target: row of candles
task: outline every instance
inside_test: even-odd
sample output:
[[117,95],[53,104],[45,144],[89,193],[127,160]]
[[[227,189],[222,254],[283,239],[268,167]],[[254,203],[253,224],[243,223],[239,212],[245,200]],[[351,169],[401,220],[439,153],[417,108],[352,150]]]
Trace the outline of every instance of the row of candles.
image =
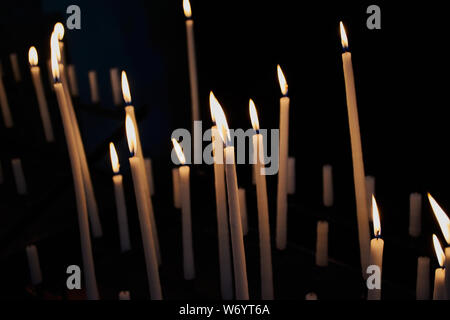
[[[222,298],[227,299],[233,298],[231,262],[234,273],[234,296],[238,299],[249,299],[243,235],[245,231],[241,197],[237,182],[234,148],[231,139],[225,114],[212,91],[209,98],[213,123],[212,132],[221,286]],[[88,299],[99,298],[96,282],[90,237],[89,224],[95,237],[100,237],[102,232],[85,153],[74,111],[69,88],[76,88],[73,68],[64,69],[64,27],[58,22],[51,37],[51,66],[54,90],[57,98],[66,137],[73,174]],[[344,51],[342,55],[350,131],[361,264],[364,275],[369,265],[377,265],[382,270],[383,243],[378,210],[374,196],[370,204],[367,188],[374,192],[374,179],[365,178],[352,63],[346,33],[341,22],[341,38]],[[152,299],[162,299],[159,269],[161,258],[149,183],[149,173],[143,156],[139,133],[126,74],[122,72],[122,92],[125,102],[126,132],[130,155],[130,164],[137,204],[150,291]],[[257,193],[258,225],[260,248],[261,286],[263,299],[274,299],[267,190],[263,162],[263,138],[259,131],[259,122],[254,102],[250,99],[249,110],[255,134],[252,141],[256,159],[253,171]],[[289,160],[288,156],[289,108],[288,85],[281,67],[276,66],[282,95],[280,102],[280,135],[279,154],[280,164],[278,178],[276,226],[275,242],[277,249],[284,250],[287,244],[287,205]],[[174,150],[182,166],[174,170],[174,196],[178,195],[178,201],[182,211],[183,262],[185,279],[193,279],[195,275],[191,220],[190,189],[190,171],[179,143],[173,139]],[[122,251],[131,249],[129,236],[125,200],[117,153],[112,142],[109,149],[114,173],[113,179]],[[186,18],[192,111],[193,120],[199,120],[197,79],[192,14],[189,1],[183,0]],[[46,137],[50,142],[53,136],[39,69],[36,49],[31,47],[29,53],[30,68]],[[433,240],[440,267],[435,274],[434,299],[446,298],[450,287],[449,281],[450,247],[443,250],[434,234]],[[328,264],[328,222],[320,221],[317,228],[317,249],[316,264],[324,266]],[[412,194],[410,200],[411,213],[410,234],[416,237],[420,232],[420,194]],[[446,241],[450,246],[450,220],[432,197],[428,195]],[[331,166],[323,166],[324,188],[324,205],[329,206],[333,205],[332,172]],[[418,263],[417,295],[426,296],[426,275],[427,260],[420,256]],[[6,128],[13,125],[3,84],[0,79],[0,104]],[[111,73],[115,104],[117,104],[118,76]],[[13,166],[17,182],[24,179],[20,163]],[[369,212],[371,208],[375,236],[370,242],[369,227]],[[368,290],[368,299],[380,299],[381,289]],[[89,76],[92,92],[98,91],[95,74]],[[31,248],[29,256],[38,256]],[[13,65],[14,74],[19,69]],[[230,237],[232,257],[229,249]],[[68,78],[72,79],[69,87]]]

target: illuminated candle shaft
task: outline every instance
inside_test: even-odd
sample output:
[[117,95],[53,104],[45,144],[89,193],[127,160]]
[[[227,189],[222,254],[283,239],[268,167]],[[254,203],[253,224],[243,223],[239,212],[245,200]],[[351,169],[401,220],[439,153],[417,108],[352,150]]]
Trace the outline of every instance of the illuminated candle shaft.
[[243,230],[243,235],[247,235],[248,231],[248,223],[247,212],[246,197],[246,193],[244,188],[239,188],[238,191],[239,198],[239,202],[241,218],[241,222]]
[[113,101],[114,105],[119,106],[122,102],[122,95],[121,91],[120,82],[119,72],[118,68],[111,68],[110,71],[110,76],[112,91],[113,97]]
[[333,184],[332,167],[331,165],[325,165],[324,164],[322,173],[323,179],[323,204],[325,207],[329,207],[333,206],[334,198]]
[[123,183],[123,178],[121,174],[117,174],[113,176],[114,189],[117,215],[118,219],[119,233],[121,252],[125,252],[130,250],[131,246],[129,234],[128,222],[127,213],[126,203],[124,194]]
[[16,82],[20,82],[21,80],[21,75],[18,60],[17,54],[15,53],[11,53],[10,56],[10,60],[14,78]]
[[15,158],[11,160],[11,162],[13,171],[14,179],[15,180],[17,193],[20,195],[24,195],[27,194],[27,186],[23,170],[22,163],[20,158]]
[[289,157],[288,160],[288,171],[287,169],[288,175],[288,181],[287,194],[291,195],[295,194],[296,186],[296,177],[295,158],[293,157]]
[[276,245],[279,250],[283,250],[286,248],[287,238],[287,176],[288,154],[288,145],[289,123],[289,105],[290,101],[288,97],[282,97],[280,100],[280,131],[279,154],[278,190],[277,191],[277,214],[276,237]]
[[445,285],[446,289],[447,299],[450,299],[450,248],[449,246],[445,248],[445,270]]
[[192,19],[187,19],[186,22],[187,46],[188,53],[189,75],[190,80],[191,98],[192,117],[192,121],[200,120],[199,102],[198,91],[197,69],[196,62],[195,46],[194,33],[194,23]]
[[45,137],[47,142],[51,142],[54,141],[54,136],[46,99],[42,83],[40,72],[40,68],[37,66],[32,66],[30,69],[35,90],[38,102],[39,110],[44,130]]
[[375,288],[371,289],[368,290],[368,295],[367,299],[370,300],[380,300],[381,298],[381,287],[382,271],[383,251],[384,247],[384,243],[383,239],[379,238],[375,238],[371,240],[370,245],[370,250],[369,265],[375,265],[379,267],[380,271],[380,289]]
[[173,192],[174,208],[179,208],[181,207],[180,202],[180,198],[179,187],[180,189],[179,182],[179,173],[178,168],[173,168],[172,170],[172,174]]
[[3,121],[6,128],[10,128],[14,125],[9,105],[6,93],[3,82],[3,78],[1,74],[0,76],[0,106],[2,114]]
[[179,168],[180,186],[181,205],[182,211],[182,228],[183,250],[183,258],[184,276],[185,280],[191,280],[195,278],[195,272],[194,257],[192,239],[191,212],[190,189],[190,170],[189,166],[184,165]]
[[35,245],[31,245],[26,247],[27,259],[29,267],[31,281],[32,285],[36,285],[41,283],[42,281],[42,275],[40,266],[38,253],[37,249]]
[[429,300],[430,296],[430,257],[418,257],[417,275],[416,282],[416,300]]
[[409,218],[409,232],[410,236],[414,237],[418,237],[420,235],[421,231],[421,215],[422,197],[420,193],[412,193],[411,192],[409,201],[410,203],[409,209],[410,213]]
[[91,102],[95,104],[95,103],[99,103],[100,99],[98,86],[97,77],[96,71],[91,70],[91,71],[88,72],[89,83],[90,87],[91,98]]
[[375,195],[375,177],[371,176],[367,176],[365,177],[366,193],[366,197],[368,205],[368,210],[369,221],[371,221],[372,223],[373,217],[370,213],[369,215],[369,213],[372,212],[372,195]]
[[154,181],[153,176],[152,163],[151,159],[147,158],[145,158],[144,161],[145,165],[145,169],[147,177],[149,191],[151,196],[155,195],[154,194]]
[[317,226],[317,231],[316,254],[316,265],[322,267],[328,266],[328,222],[326,221],[318,221]]
[[445,277],[445,270],[446,269],[438,267],[440,268],[436,268],[435,273],[434,287],[433,296],[433,300],[446,300]]

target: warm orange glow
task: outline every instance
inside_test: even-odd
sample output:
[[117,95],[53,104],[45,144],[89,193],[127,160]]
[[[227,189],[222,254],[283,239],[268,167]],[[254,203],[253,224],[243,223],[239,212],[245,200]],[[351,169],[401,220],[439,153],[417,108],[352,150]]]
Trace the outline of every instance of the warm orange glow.
[[381,228],[380,217],[378,207],[374,196],[372,194],[372,208],[373,222],[374,234],[377,238],[378,237],[381,235]]
[[50,43],[51,51],[56,53],[55,54],[57,59],[58,64],[61,60],[61,55],[60,51],[59,42],[57,36],[57,35],[54,31],[51,35]]
[[136,152],[137,141],[136,137],[137,135],[135,126],[133,121],[130,115],[126,114],[126,133],[128,145],[131,154],[134,156]]
[[288,85],[286,79],[282,70],[280,66],[281,65],[277,65],[277,71],[279,83],[281,91],[284,96],[287,95],[288,91]]
[[191,6],[189,0],[183,0],[183,6],[185,17],[189,19],[190,17],[191,19],[192,13]]
[[60,22],[59,22],[54,25],[54,32],[56,33],[57,37],[58,40],[61,41],[63,39],[65,31],[64,28],[63,24]]
[[109,145],[110,149],[110,157],[111,161],[112,169],[115,174],[118,174],[119,172],[120,166],[117,153],[114,145],[111,141]]
[[122,71],[121,78],[122,92],[125,103],[130,104],[131,102],[131,97],[130,90],[127,78],[126,72],[124,71]]
[[186,161],[185,159],[185,155],[184,154],[181,146],[176,139],[172,138],[172,142],[174,147],[174,149],[181,164],[184,165]]
[[441,245],[436,235],[434,233],[433,236],[433,242],[435,250],[436,256],[438,260],[440,267],[443,267],[444,265],[445,259],[445,255]]
[[210,106],[210,110],[212,121],[213,122],[215,123],[216,121],[214,113],[213,106],[216,102],[214,101],[218,101],[217,100],[213,92],[211,90],[209,98]]
[[254,103],[252,99],[250,99],[249,105],[249,109],[251,121],[252,125],[254,130],[259,130],[259,121],[257,111]]
[[449,244],[450,246],[450,220],[448,216],[431,195],[432,194],[428,193],[428,198],[440,227],[445,239],[448,245]]
[[215,121],[220,135],[224,143],[227,144],[231,141],[230,134],[225,114],[220,104],[212,92],[210,94],[210,106],[212,117]]
[[55,49],[52,45],[51,52],[51,64],[53,80],[56,82],[57,81],[59,81],[60,75],[59,64],[58,62],[56,50],[59,50],[59,48],[55,50]]
[[341,42],[343,49],[347,49],[348,47],[348,40],[344,26],[341,20],[340,24],[340,28]]
[[28,56],[30,65],[33,66],[37,66],[38,64],[38,54],[36,48],[33,46],[31,46],[29,50]]

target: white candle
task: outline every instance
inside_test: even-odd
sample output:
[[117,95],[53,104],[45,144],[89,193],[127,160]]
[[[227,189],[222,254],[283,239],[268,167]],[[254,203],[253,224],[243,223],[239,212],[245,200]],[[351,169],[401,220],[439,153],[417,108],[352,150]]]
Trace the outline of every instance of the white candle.
[[[371,176],[366,176],[365,179],[366,191],[367,195],[366,197],[368,205],[368,212],[371,212],[372,210],[372,205],[371,203],[372,195],[376,195],[375,192],[375,177]],[[373,222],[372,221],[372,215],[369,214],[369,221]]]
[[322,170],[323,182],[323,203],[325,207],[329,207],[333,206],[334,200],[333,179],[332,170],[332,166],[327,164],[323,166]]
[[15,158],[11,160],[11,161],[16,188],[17,192],[19,195],[23,195],[27,194],[27,186],[21,160],[20,158]]
[[120,291],[119,294],[119,300],[130,300],[130,292],[128,291]]
[[147,200],[148,193],[147,195],[145,188],[146,183],[145,178],[145,169],[142,165],[142,162],[136,154],[136,141],[137,133],[132,120],[128,114],[126,117],[126,128],[128,143],[131,155],[129,159],[135,192],[139,217],[140,227],[145,257],[148,281],[151,299],[156,300],[162,300],[162,294],[159,275],[158,264],[156,249],[150,218],[150,212]]
[[26,249],[27,259],[30,273],[30,277],[32,285],[37,285],[41,283],[42,281],[42,275],[40,266],[38,253],[37,249],[35,245],[30,245],[26,247]]
[[363,158],[360,132],[355,88],[351,54],[348,50],[348,42],[342,22],[340,24],[342,45],[345,51],[342,55],[347,102],[349,126],[350,130],[352,154],[354,183],[356,203],[359,241],[361,265],[364,277],[366,275],[366,270],[368,265],[369,251],[369,220],[365,179]]
[[287,95],[288,91],[288,86],[283,73],[279,65],[277,67],[280,86],[283,96],[280,100],[280,121],[279,160],[278,184],[277,195],[276,239],[277,249],[282,250],[286,249],[287,239],[287,177],[288,155],[289,122],[289,107],[290,101]]
[[264,162],[263,136],[259,132],[259,121],[254,103],[251,99],[249,105],[250,116],[253,128],[256,133],[252,138],[253,153],[254,159],[254,169],[256,184],[257,197],[258,219],[260,258],[261,290],[261,298],[264,300],[272,300],[274,297],[272,263],[270,234],[269,215],[266,180]]
[[248,234],[248,223],[247,212],[246,197],[246,193],[244,188],[240,188],[238,189],[239,199],[239,204],[241,216],[241,222],[243,230],[243,234],[244,236]]
[[17,54],[15,53],[11,53],[9,57],[10,57],[10,60],[13,73],[14,79],[16,82],[20,82],[21,80],[21,75],[18,60]]
[[45,137],[47,142],[54,142],[54,136],[46,99],[40,73],[40,68],[38,65],[38,56],[36,48],[33,45],[29,50],[29,56],[30,70],[35,91],[37,97],[40,115],[44,130]]
[[379,267],[380,273],[379,272],[380,280],[380,288],[373,288],[368,290],[368,300],[381,300],[381,289],[382,269],[384,242],[381,236],[381,231],[380,218],[378,208],[374,197],[372,194],[372,209],[373,217],[374,237],[370,243],[370,250],[369,265],[374,265]]
[[131,250],[131,245],[130,241],[128,224],[127,211],[126,204],[123,187],[123,178],[120,173],[120,166],[116,150],[113,143],[111,141],[110,146],[110,155],[112,167],[114,173],[113,178],[114,191],[115,195],[115,199],[118,221],[121,252],[125,252]]
[[89,84],[90,85],[91,101],[94,104],[99,103],[100,101],[99,91],[98,86],[97,79],[97,75],[96,71],[92,70],[88,72]]
[[179,169],[180,189],[182,215],[182,229],[183,251],[183,260],[184,280],[191,280],[195,278],[195,269],[192,238],[191,213],[190,188],[190,170],[189,166],[185,165],[185,158],[181,147],[176,140],[172,138],[173,145],[181,165]]
[[71,64],[67,66],[67,69],[68,77],[70,88],[70,92],[73,97],[77,97],[79,95],[78,88],[76,73],[75,66],[72,64]]
[[409,203],[409,232],[410,236],[415,237],[416,237],[420,236],[421,232],[421,221],[422,201],[422,197],[420,193],[412,193],[410,194]]
[[418,258],[417,270],[416,285],[416,300],[429,300],[430,290],[430,258],[422,256]]
[[147,177],[149,191],[151,196],[153,196],[155,191],[154,190],[154,181],[153,176],[152,163],[151,159],[147,158],[145,158],[144,161],[145,165],[145,169]]
[[433,233],[433,242],[437,258],[439,263],[439,267],[435,271],[434,289],[433,294],[433,300],[446,300],[447,295],[446,291],[445,276],[445,267],[444,269],[445,256],[437,236]]
[[296,177],[295,162],[295,158],[293,157],[289,157],[288,160],[288,170],[287,168],[288,176],[288,180],[287,193],[288,195],[292,195],[295,194],[296,188]]
[[10,128],[14,125],[9,105],[6,93],[3,82],[3,75],[0,75],[0,104],[2,115],[3,121],[6,128]]
[[172,179],[173,193],[174,207],[179,209],[180,208],[181,208],[180,202],[180,198],[179,189],[180,188],[179,183],[179,173],[178,168],[173,168],[172,171]]
[[120,81],[119,72],[118,68],[111,68],[110,71],[111,88],[112,88],[113,101],[114,105],[119,106],[122,102],[121,90],[120,85]]
[[316,260],[316,265],[322,267],[328,266],[328,222],[326,221],[318,221],[317,226],[317,232],[316,251],[315,262]]

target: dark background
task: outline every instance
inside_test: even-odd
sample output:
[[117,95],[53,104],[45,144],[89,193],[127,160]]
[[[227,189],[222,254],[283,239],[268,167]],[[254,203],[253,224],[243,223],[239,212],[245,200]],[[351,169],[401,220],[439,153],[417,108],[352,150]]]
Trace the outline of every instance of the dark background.
[[[445,209],[449,207],[447,195],[450,173],[448,163],[447,90],[448,60],[446,11],[439,2],[416,5],[409,2],[357,2],[239,1],[199,1],[191,0],[195,29],[201,110],[204,128],[210,125],[208,94],[213,90],[224,108],[231,128],[249,128],[248,99],[253,98],[258,109],[261,128],[278,128],[280,92],[276,75],[276,65],[281,64],[288,82],[291,101],[290,126],[290,155],[296,157],[297,193],[291,199],[290,234],[303,233],[307,241],[299,244],[314,249],[315,221],[324,217],[336,223],[330,232],[330,242],[338,243],[330,250],[339,256],[356,240],[352,168],[339,32],[339,20],[345,23],[353,59],[366,174],[375,176],[377,197],[382,217],[382,231],[386,241],[386,254],[392,250],[392,268],[386,267],[386,274],[396,278],[397,269],[403,262],[389,246],[389,240],[399,245],[395,250],[412,249],[407,290],[414,288],[415,257],[419,254],[428,254],[436,264],[431,245],[431,231],[438,232],[425,199],[425,192],[430,191]],[[54,23],[66,20],[65,8],[72,3],[81,7],[81,30],[66,30],[65,38],[70,62],[76,66],[80,95],[78,116],[90,163],[102,219],[108,221],[115,209],[111,203],[110,168],[106,145],[111,139],[118,143],[124,178],[129,181],[127,166],[127,147],[122,135],[123,116],[112,103],[108,68],[117,67],[127,71],[134,103],[141,117],[140,128],[145,155],[153,159],[156,186],[155,207],[162,234],[178,232],[177,213],[172,211],[170,145],[170,132],[179,127],[190,128],[190,104],[184,19],[181,1],[131,1],[20,1],[2,3],[0,13],[0,52],[6,86],[14,119],[23,125],[16,136],[2,128],[1,160],[6,182],[2,188],[2,260],[6,261],[23,249],[24,244],[46,239],[65,231],[77,232],[72,200],[70,175],[63,138],[59,135],[57,148],[45,145],[28,75],[27,54],[30,45],[35,45],[39,52],[44,84],[48,84],[44,62],[48,55],[48,39]],[[203,230],[214,229],[214,199],[210,167],[199,166],[193,169],[192,181],[194,202],[194,233],[196,218]],[[408,194],[415,191],[424,195],[423,225],[424,236],[412,245],[408,236]],[[325,213],[321,205],[321,167],[327,163],[333,164],[336,209]],[[30,188],[30,198],[15,197],[9,166],[11,156],[21,156]],[[97,70],[102,106],[89,106],[88,70]],[[18,90],[12,80],[8,54],[17,51],[24,83]],[[366,9],[371,3],[381,6],[381,30],[368,30]],[[238,166],[238,183],[247,189],[249,203],[253,197],[249,166]],[[271,208],[275,209],[276,177],[268,177]],[[356,245],[343,260],[354,266],[358,263],[358,250]],[[342,225],[349,226],[349,242],[339,242]],[[51,108],[54,126],[60,121],[57,107]],[[311,214],[311,224],[304,223],[298,212]],[[33,219],[24,218],[17,223],[17,209],[26,217],[33,211]],[[133,207],[132,185],[126,194]],[[64,193],[66,198],[52,193],[55,189]],[[117,228],[111,221],[111,234]],[[63,177],[65,189],[59,188]],[[65,217],[58,211],[70,212]],[[106,239],[103,247],[110,248]],[[296,294],[285,294],[290,299]]]

